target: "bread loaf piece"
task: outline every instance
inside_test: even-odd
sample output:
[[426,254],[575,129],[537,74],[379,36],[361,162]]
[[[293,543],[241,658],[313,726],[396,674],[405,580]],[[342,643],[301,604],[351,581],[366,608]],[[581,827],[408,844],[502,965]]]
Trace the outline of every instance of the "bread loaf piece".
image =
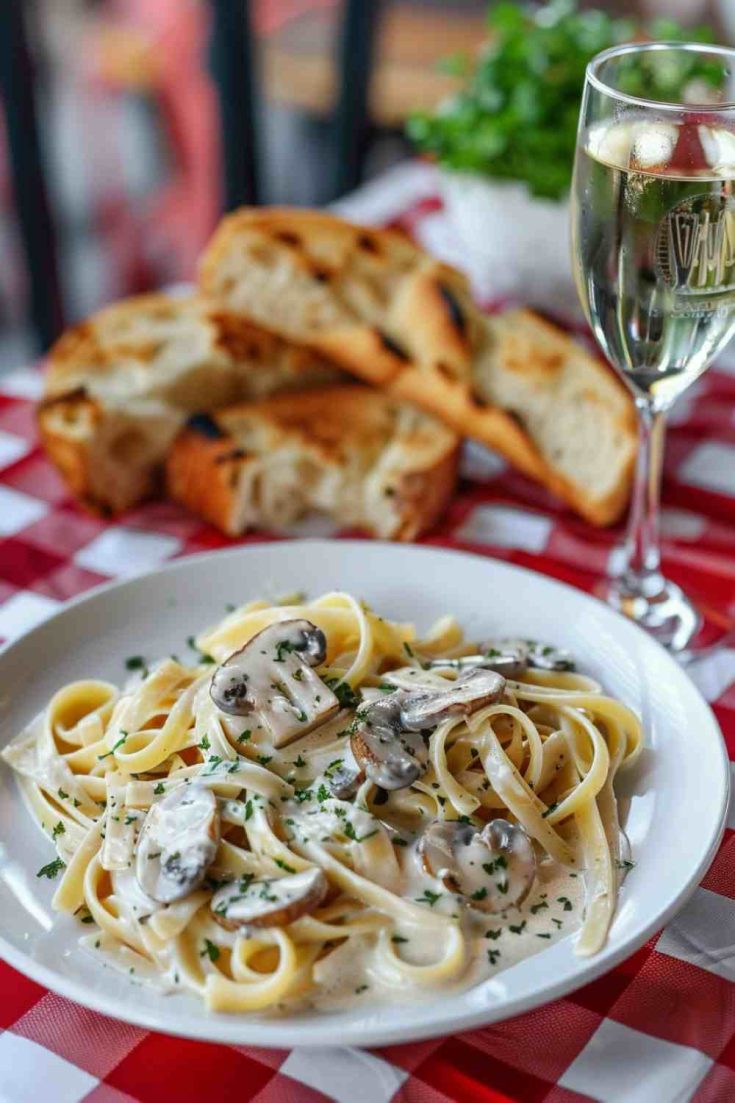
[[168,494],[233,537],[253,528],[283,528],[311,509],[327,514],[341,526],[362,528],[382,538],[410,540],[431,526],[443,511],[455,487],[459,440],[451,430],[416,408],[365,386],[348,385],[277,396],[259,402],[238,404],[192,420],[173,443],[166,464]]
[[66,333],[51,350],[44,399],[39,405],[38,419],[43,445],[66,479],[73,494],[91,508],[106,512],[120,511],[155,493],[161,481],[162,463],[173,438],[190,413],[285,389],[302,388],[335,381],[341,374],[318,353],[291,344],[240,315],[231,315],[195,297],[178,298],[152,293],[109,306]]
[[527,310],[488,317],[472,303],[465,278],[393,232],[358,227],[326,214],[297,210],[258,208],[238,211],[224,219],[205,253],[200,266],[200,291],[226,308],[324,353],[350,372],[438,415],[456,431],[494,448],[527,475],[545,485],[596,525],[610,524],[620,515],[628,499],[637,442],[632,401],[623,387],[602,364],[562,332]]

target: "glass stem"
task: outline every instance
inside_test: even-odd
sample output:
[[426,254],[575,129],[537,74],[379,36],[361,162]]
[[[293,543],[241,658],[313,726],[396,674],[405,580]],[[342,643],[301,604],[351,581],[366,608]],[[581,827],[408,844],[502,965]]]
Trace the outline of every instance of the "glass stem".
[[655,408],[646,400],[640,399],[636,401],[639,417],[639,446],[627,534],[624,542],[621,578],[624,587],[631,595],[652,598],[664,589],[665,583],[660,571],[659,513],[665,426],[665,411]]

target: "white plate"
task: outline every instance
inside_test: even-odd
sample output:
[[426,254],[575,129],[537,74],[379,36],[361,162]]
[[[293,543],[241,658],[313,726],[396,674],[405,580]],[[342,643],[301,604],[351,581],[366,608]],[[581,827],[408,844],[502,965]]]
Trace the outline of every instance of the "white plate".
[[0,654],[0,745],[7,743],[63,683],[86,675],[121,681],[126,656],[139,653],[151,658],[186,649],[185,637],[222,616],[227,603],[303,589],[311,595],[340,587],[358,594],[392,618],[414,620],[423,628],[443,612],[455,613],[471,635],[514,634],[549,639],[574,651],[582,667],[644,716],[648,747],[622,788],[626,827],[637,864],[626,880],[607,946],[594,959],[575,958],[569,938],[462,994],[438,995],[418,1006],[413,1004],[276,1018],[208,1014],[191,995],[164,996],[137,986],[77,948],[78,924],[50,912],[53,885],[34,874],[52,856],[48,841],[34,823],[7,768],[0,770],[0,956],[38,982],[88,1007],[147,1028],[214,1041],[277,1047],[335,1044],[378,1045],[469,1029],[524,1012],[584,984],[626,958],[669,919],[702,877],[720,841],[728,794],[728,766],[721,735],[710,710],[686,675],[655,642],[602,604],[549,578],[496,561],[437,549],[344,541],[262,544],[185,559],[158,572],[99,590],[73,603]]

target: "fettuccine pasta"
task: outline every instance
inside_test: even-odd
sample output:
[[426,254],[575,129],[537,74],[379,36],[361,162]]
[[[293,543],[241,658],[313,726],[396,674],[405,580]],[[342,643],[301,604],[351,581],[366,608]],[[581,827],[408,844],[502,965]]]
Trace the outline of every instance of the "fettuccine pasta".
[[240,1012],[338,1006],[360,1001],[414,999],[473,984],[571,934],[578,954],[594,954],[606,941],[624,872],[631,864],[617,815],[614,780],[641,751],[642,726],[632,711],[574,668],[570,656],[534,641],[468,642],[453,617],[444,617],[421,638],[413,625],[388,620],[348,593],[330,593],[313,600],[251,601],[189,643],[188,658],[134,659],[125,688],[92,678],[61,687],[40,717],[5,750],[33,815],[56,846],[57,856],[38,875],[55,879],[54,908],[79,919],[81,943],[138,982],[197,993],[211,1011]]

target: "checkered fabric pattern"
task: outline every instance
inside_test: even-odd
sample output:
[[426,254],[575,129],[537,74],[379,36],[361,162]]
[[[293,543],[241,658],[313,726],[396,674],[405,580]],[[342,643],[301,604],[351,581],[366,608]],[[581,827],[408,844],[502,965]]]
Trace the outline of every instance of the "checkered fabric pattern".
[[[462,1035],[366,1052],[344,1048],[284,1052],[182,1041],[119,1023],[63,1000],[0,963],[0,1100],[9,1103],[181,1103],[237,1099],[261,1103],[337,1100],[352,1103],[465,1103],[571,1103],[592,1099],[612,1103],[724,1103],[735,1095],[735,810],[715,862],[685,908],[660,933],[622,965],[571,996],[516,1019]],[[59,477],[38,450],[32,406],[41,389],[41,375],[35,368],[0,377],[0,637],[11,639],[54,612],[66,600],[96,584],[153,568],[170,559],[230,542],[171,504],[153,503],[112,522],[91,518],[73,504]],[[735,621],[735,358],[709,371],[676,410],[668,444],[663,513],[665,569],[707,608],[711,631],[726,629]],[[532,567],[590,592],[604,572],[618,533],[594,531],[484,449],[467,447],[463,484],[442,524],[424,542],[465,549]],[[449,241],[432,171],[412,164],[367,189],[346,207],[351,216],[367,221],[399,223],[423,241]],[[735,761],[735,648],[724,648],[696,668],[695,675],[720,722]],[[307,524],[298,534],[316,533]]]

